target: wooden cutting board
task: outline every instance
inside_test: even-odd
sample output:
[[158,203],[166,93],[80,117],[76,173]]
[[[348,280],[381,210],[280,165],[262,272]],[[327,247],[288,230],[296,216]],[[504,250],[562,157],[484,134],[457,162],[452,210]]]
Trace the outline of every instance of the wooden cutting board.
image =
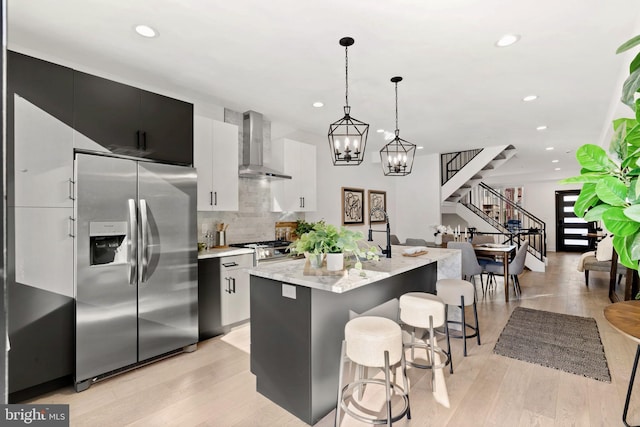
[[411,254],[409,254],[403,253],[403,256],[414,257],[415,257],[427,254],[429,252],[425,250],[423,251],[418,252]]

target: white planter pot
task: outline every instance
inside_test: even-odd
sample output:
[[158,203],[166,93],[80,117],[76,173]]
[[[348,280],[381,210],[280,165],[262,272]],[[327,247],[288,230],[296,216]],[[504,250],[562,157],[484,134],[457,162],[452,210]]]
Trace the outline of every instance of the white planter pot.
[[435,244],[437,245],[441,245],[442,243],[442,235],[441,233],[437,233],[435,237]]
[[338,271],[344,269],[344,257],[343,253],[326,253],[327,269],[329,271]]

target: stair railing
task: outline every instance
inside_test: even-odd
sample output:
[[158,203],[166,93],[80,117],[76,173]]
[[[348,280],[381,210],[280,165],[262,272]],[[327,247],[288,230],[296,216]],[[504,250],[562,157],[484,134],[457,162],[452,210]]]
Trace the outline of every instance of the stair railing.
[[509,242],[515,243],[519,246],[525,241],[529,241],[529,252],[543,262],[546,255],[546,223],[486,184],[480,183],[462,198],[460,202],[494,228],[504,235],[504,243]]
[[482,151],[482,149],[476,149],[472,150],[469,150],[457,152],[445,153],[441,154],[441,163],[440,167],[441,173],[441,185],[443,185],[459,172],[459,171]]

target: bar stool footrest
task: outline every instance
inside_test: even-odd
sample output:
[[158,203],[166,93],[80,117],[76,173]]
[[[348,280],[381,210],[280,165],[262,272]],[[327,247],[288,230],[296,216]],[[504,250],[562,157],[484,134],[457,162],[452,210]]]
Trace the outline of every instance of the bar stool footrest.
[[[413,361],[407,360],[406,364],[416,368],[427,369],[442,369],[451,363],[450,356],[445,350],[437,346],[434,348],[434,352],[444,357],[444,361],[437,365],[433,366],[433,364],[429,365],[425,365],[419,364]],[[408,349],[415,348],[422,348],[428,351],[432,350],[430,344],[426,343],[404,343],[403,346]]]
[[[478,336],[478,332],[477,328],[470,324],[466,323],[465,322],[465,326],[475,332],[471,333],[473,334],[468,334],[464,337],[468,339],[476,337]],[[449,334],[450,338],[462,339],[463,338],[462,331],[458,332],[457,330],[449,328]],[[448,323],[451,324],[462,325],[461,321],[448,320]],[[454,333],[451,332],[453,331]]]
[[[366,378],[364,379],[356,380],[343,387],[342,392],[342,401],[339,403],[344,413],[362,422],[373,424],[387,424],[387,418],[369,418],[354,412],[345,404],[345,397],[346,393],[359,386],[362,386],[366,384],[376,384],[386,387],[386,382],[381,379]],[[399,390],[402,394],[394,393],[403,399],[403,409],[396,415],[391,417],[391,423],[396,422],[403,418],[409,411],[409,400],[406,392],[403,388],[396,384],[391,383],[390,386],[393,391]],[[350,397],[356,396],[351,392]]]

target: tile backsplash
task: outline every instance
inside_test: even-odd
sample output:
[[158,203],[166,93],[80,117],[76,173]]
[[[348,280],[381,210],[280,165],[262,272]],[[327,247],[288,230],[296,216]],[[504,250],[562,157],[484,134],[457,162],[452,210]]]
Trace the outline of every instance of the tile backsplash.
[[[226,238],[228,243],[236,243],[275,239],[275,223],[279,221],[293,221],[304,218],[304,213],[286,212],[270,212],[270,181],[263,179],[252,179],[240,178],[239,183],[239,210],[232,212],[210,212],[198,211],[197,215],[198,227],[198,237],[199,241],[203,240],[204,233],[215,230],[218,223],[228,224]],[[224,115],[226,122],[238,125],[239,129],[238,142],[240,144],[239,157],[240,164],[242,160],[242,114],[225,108]],[[270,158],[271,146],[271,123],[265,119],[263,128],[264,144],[264,157],[265,161]]]

